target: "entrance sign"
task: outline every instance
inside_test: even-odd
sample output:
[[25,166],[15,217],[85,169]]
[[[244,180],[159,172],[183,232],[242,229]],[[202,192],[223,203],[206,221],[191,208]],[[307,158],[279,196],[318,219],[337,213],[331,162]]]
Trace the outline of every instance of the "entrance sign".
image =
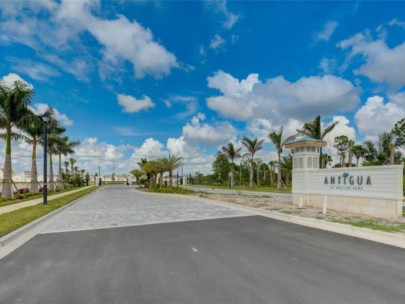
[[306,206],[322,208],[323,197],[328,195],[328,209],[368,215],[369,216],[389,218],[397,218],[402,216],[403,184],[403,165],[374,166],[366,167],[354,167],[319,169],[319,148],[326,146],[326,142],[306,137],[303,138],[286,144],[286,148],[292,149],[293,161],[292,188],[293,200],[293,204],[298,205],[301,198]]

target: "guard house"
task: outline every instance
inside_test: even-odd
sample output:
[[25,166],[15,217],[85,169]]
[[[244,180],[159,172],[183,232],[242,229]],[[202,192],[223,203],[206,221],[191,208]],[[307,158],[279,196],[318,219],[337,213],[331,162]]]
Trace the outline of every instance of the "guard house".
[[324,141],[308,137],[303,137],[285,144],[285,147],[291,149],[293,160],[292,183],[292,201],[296,206],[301,202],[306,206],[321,208],[325,206],[329,209],[385,218],[395,218],[402,217],[403,183],[403,165],[396,165],[361,167],[331,168],[319,168],[320,149],[328,144]]
[[320,160],[319,161],[320,152],[320,148],[326,146],[326,142],[306,136],[304,137],[286,144],[285,143],[285,147],[291,149],[291,153],[293,156],[293,169],[297,170],[304,169],[318,169]]

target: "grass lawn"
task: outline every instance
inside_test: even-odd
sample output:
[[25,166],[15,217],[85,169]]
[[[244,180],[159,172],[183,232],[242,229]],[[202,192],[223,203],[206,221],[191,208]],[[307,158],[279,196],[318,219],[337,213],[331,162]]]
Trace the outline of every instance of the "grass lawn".
[[190,186],[203,187],[221,189],[226,189],[240,191],[253,191],[266,192],[285,193],[291,193],[291,187],[288,187],[279,189],[278,190],[276,186],[258,186],[252,189],[251,189],[246,186],[245,187],[241,186],[236,186],[233,188],[228,187],[230,186],[220,186],[214,185],[216,186],[208,185],[188,185]]
[[3,214],[0,215],[0,237],[1,237],[35,220],[40,217],[77,199],[95,190],[97,187],[94,186],[90,188],[59,198],[49,200],[47,205],[43,205],[41,204],[24,208]]
[[342,220],[335,220],[334,222],[342,223],[343,224],[347,224],[358,227],[366,228],[388,232],[396,232],[405,233],[405,223],[391,223],[393,224],[385,223],[380,223],[376,220],[370,219],[360,219],[358,220],[346,220],[348,221]]
[[[39,198],[40,198],[44,195],[41,193],[37,194],[34,194],[26,197],[22,199],[16,198],[4,201],[1,201],[0,199],[0,207],[10,205],[27,201]],[[80,187],[73,187],[75,188],[71,188],[68,190],[67,190],[56,192],[49,193],[48,191],[48,196],[50,197],[55,194],[59,194],[70,191],[78,189]]]
[[169,187],[164,187],[160,188],[153,188],[148,190],[148,192],[160,193],[177,194],[189,194],[194,192],[194,191],[179,187],[167,188]]

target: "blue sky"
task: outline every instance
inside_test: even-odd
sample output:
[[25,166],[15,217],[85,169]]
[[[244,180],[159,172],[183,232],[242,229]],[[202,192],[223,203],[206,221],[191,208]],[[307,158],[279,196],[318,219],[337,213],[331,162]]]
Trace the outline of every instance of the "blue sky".
[[[345,134],[358,141],[367,138],[375,139],[378,134],[391,128],[396,121],[405,116],[405,2],[359,2],[205,1],[15,1],[0,1],[0,78],[7,82],[19,78],[31,84],[36,92],[33,107],[39,112],[47,105],[55,108],[62,123],[68,126],[70,138],[83,142],[76,153],[80,166],[93,172],[99,163],[109,172],[114,158],[120,163],[118,172],[128,172],[140,157],[156,158],[169,153],[181,153],[186,159],[186,171],[209,171],[213,153],[231,140],[238,144],[243,135],[265,137],[269,131],[284,125],[286,135],[290,135],[304,122],[321,113],[324,123],[339,120],[338,128],[326,139],[332,144],[334,136]],[[16,159],[13,164],[17,171],[29,168],[29,145],[15,142]],[[270,142],[259,156],[268,161],[275,156]]]

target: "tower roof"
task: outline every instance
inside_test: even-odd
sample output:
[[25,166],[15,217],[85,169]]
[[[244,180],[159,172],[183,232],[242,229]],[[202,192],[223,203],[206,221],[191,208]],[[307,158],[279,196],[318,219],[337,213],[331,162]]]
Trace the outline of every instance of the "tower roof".
[[323,147],[327,145],[327,144],[325,141],[318,139],[313,138],[308,136],[304,136],[304,137],[299,138],[289,142],[284,145],[287,148],[291,148],[308,146]]

